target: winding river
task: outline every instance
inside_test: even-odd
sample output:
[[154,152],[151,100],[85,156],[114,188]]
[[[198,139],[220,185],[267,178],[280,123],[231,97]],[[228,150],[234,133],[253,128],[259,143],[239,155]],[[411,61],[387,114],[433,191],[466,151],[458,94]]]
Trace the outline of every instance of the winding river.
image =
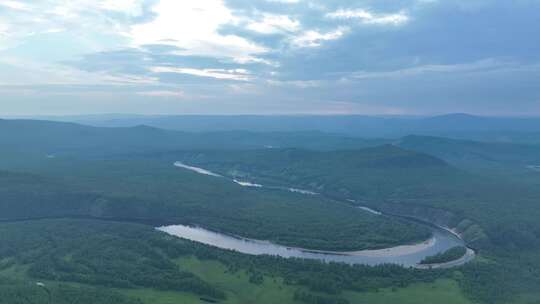
[[[458,235],[447,229],[415,221],[417,224],[427,226],[432,232],[432,238],[421,243],[374,250],[367,250],[348,252],[318,251],[284,246],[265,241],[241,238],[210,231],[201,227],[195,227],[183,225],[174,225],[158,227],[159,230],[178,237],[221,248],[253,255],[273,255],[287,258],[294,257],[298,258],[315,259],[327,262],[342,262],[350,264],[378,265],[388,263],[397,264],[407,267],[428,268],[426,267],[443,268],[458,266],[468,262],[474,258],[474,251],[468,249],[466,255],[458,260],[447,263],[428,266],[418,265],[425,257],[437,254],[456,246],[465,246],[464,242]],[[199,173],[221,178],[225,177],[207,170],[182,164],[178,161],[175,166],[190,170]],[[236,180],[231,180],[241,186],[261,188],[265,186]],[[308,195],[316,195],[316,193],[305,190],[290,188],[284,188],[287,190]],[[392,216],[364,207],[357,207],[367,212],[381,216]]]

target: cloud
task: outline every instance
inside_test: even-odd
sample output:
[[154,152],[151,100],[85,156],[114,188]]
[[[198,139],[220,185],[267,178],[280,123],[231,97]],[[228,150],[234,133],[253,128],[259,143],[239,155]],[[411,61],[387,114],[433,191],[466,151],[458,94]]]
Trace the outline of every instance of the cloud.
[[514,69],[518,66],[515,62],[511,62],[490,58],[470,63],[452,64],[437,64],[421,65],[409,68],[389,71],[373,72],[360,71],[351,73],[349,77],[356,79],[368,79],[381,78],[386,79],[400,77],[407,77],[433,73],[447,73],[484,72],[492,70],[510,69]]
[[157,84],[158,78],[145,75],[133,75],[118,73],[110,73],[106,71],[87,72],[73,67],[51,63],[31,62],[15,58],[0,58],[0,82],[6,85],[19,86],[65,85],[67,86],[78,85],[100,85],[123,86]]
[[18,10],[25,11],[30,10],[30,6],[22,2],[13,0],[2,0],[4,1],[0,2],[0,6],[6,7],[6,8],[14,10]]
[[137,92],[136,94],[138,95],[150,97],[155,97],[174,98],[182,98],[186,96],[185,92],[181,91],[175,91],[161,90],[159,91],[145,91]]
[[290,16],[282,15],[264,14],[260,20],[248,22],[247,29],[263,34],[273,34],[280,33],[295,32],[300,29],[300,22],[289,17]]
[[191,75],[201,77],[206,77],[224,80],[250,81],[253,77],[250,72],[244,69],[200,69],[190,68],[168,67],[153,67],[149,69],[154,73],[174,73]]
[[143,0],[100,0],[98,4],[102,9],[119,13],[126,13],[132,16],[140,16],[143,12]]
[[[513,111],[512,103],[523,106],[539,101],[540,46],[533,37],[540,36],[539,1],[378,0],[111,0],[0,0],[0,85],[12,87],[9,98],[16,101],[6,108],[15,109],[24,96],[35,95],[35,100],[27,104],[27,111],[36,111],[44,100],[51,104],[50,111],[71,106],[72,111],[122,111],[122,107],[139,111],[183,111],[201,113],[209,111],[265,113],[359,111],[375,112],[404,111],[411,113],[436,109],[506,109]],[[56,95],[48,100],[39,95],[43,90]],[[182,103],[170,102],[182,97]]]
[[2,36],[6,36],[8,35],[9,27],[7,24],[0,23],[0,39],[2,39]]
[[273,80],[271,79],[267,81],[267,83],[273,86],[289,87],[302,88],[300,89],[313,88],[319,87],[322,85],[322,81],[316,80],[301,80],[285,81]]
[[[1,0],[0,5],[0,17],[1,23],[8,25],[10,29],[8,33],[4,35],[0,50],[12,48],[28,43],[31,39],[38,39],[45,34],[63,32],[77,38],[56,46],[62,51],[84,43],[88,52],[99,49],[115,46],[122,42],[123,34],[128,27],[129,18],[142,14],[142,5],[144,0],[121,0],[117,1],[107,0],[74,0],[70,1],[56,0],[39,0],[27,1]],[[25,47],[28,49],[32,48],[36,50],[41,49],[40,45]],[[8,8],[7,12],[2,8]],[[89,48],[89,44],[94,46]]]
[[293,46],[300,47],[316,47],[321,46],[323,42],[328,41],[335,40],[340,38],[350,29],[346,27],[340,27],[335,30],[323,33],[315,30],[308,30],[293,38],[291,42]]
[[281,3],[294,4],[299,3],[303,0],[266,0],[268,2]]
[[365,24],[388,25],[400,25],[408,22],[410,19],[408,15],[403,12],[396,13],[392,14],[374,14],[366,10],[362,9],[348,10],[341,9],[326,15],[328,18],[339,19],[357,19]]
[[238,61],[246,61],[268,51],[266,48],[238,35],[223,35],[219,33],[220,26],[231,24],[238,24],[241,20],[234,16],[232,11],[226,6],[222,0],[206,0],[190,1],[162,0],[151,9],[156,16],[153,20],[142,24],[133,25],[130,32],[130,37],[136,47],[147,44],[163,44],[175,46],[181,49],[178,53],[186,55],[200,55],[234,59]]

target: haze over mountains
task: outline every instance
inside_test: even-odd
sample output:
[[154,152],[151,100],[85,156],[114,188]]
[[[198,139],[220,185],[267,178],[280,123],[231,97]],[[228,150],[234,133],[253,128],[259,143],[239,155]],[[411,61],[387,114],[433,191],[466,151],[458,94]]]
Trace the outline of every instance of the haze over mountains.
[[42,119],[81,123],[89,125],[105,127],[129,127],[144,125],[165,129],[197,132],[220,131],[247,130],[257,132],[319,131],[331,133],[338,133],[351,136],[370,137],[400,137],[408,135],[427,135],[490,141],[513,142],[535,141],[540,143],[540,118],[534,117],[495,117],[477,116],[465,114],[450,114],[430,117],[410,116],[397,116],[323,115],[318,116],[302,115],[277,116],[267,115],[225,115],[221,116],[213,115],[143,115],[108,114],[104,115],[56,116],[36,117]]
[[[390,118],[350,116],[343,121],[337,116],[284,116],[197,116],[141,117],[136,120],[124,118],[100,120],[93,116],[93,125],[102,125],[98,127],[68,122],[25,120],[0,120],[0,139],[8,148],[3,151],[20,151],[42,155],[80,154],[95,155],[138,153],[149,153],[159,151],[218,149],[234,150],[245,149],[300,148],[323,151],[339,149],[357,149],[387,144],[392,144],[405,148],[437,156],[455,165],[475,169],[481,168],[486,169],[530,171],[530,166],[540,165],[540,131],[532,132],[540,127],[540,119],[530,118],[489,118],[459,115],[449,115],[430,118],[410,118],[398,117]],[[167,121],[171,123],[169,130],[158,128]],[[286,132],[289,127],[305,131]],[[267,127],[274,132],[262,132]],[[120,124],[124,127],[110,127]],[[351,126],[346,127],[347,119]]]

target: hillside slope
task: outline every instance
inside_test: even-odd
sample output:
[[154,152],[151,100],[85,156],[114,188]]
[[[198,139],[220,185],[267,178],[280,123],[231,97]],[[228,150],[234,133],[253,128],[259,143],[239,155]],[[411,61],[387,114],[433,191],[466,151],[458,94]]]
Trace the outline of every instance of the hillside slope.
[[[501,229],[506,230],[505,236],[514,235],[500,244],[506,246],[518,239],[522,239],[531,227],[537,227],[537,219],[540,215],[537,198],[540,194],[539,189],[528,185],[470,173],[450,165],[436,157],[387,145],[378,147],[358,150],[320,152],[292,149],[225,152],[227,151],[216,151],[178,152],[167,157],[173,158],[249,182],[273,185],[288,185],[328,195],[342,200],[349,199],[359,204],[390,212],[418,217],[452,227],[458,227],[469,240],[479,241],[485,239],[484,230],[491,239],[497,239]],[[515,227],[518,222],[522,227]]]
[[142,125],[118,128],[94,127],[72,123],[45,121],[23,120],[0,120],[0,140],[3,146],[3,152],[13,151],[17,153],[33,153],[40,156],[74,156],[99,156],[115,154],[145,153],[178,149],[182,150],[199,149],[252,149],[298,147],[318,150],[347,149],[356,149],[381,144],[389,141],[381,139],[364,139],[317,132],[293,132],[289,133],[273,132],[260,133],[245,131],[236,131],[197,133],[191,133],[159,129]]
[[535,170],[535,166],[540,165],[540,146],[534,145],[503,143],[494,143],[452,139],[437,137],[415,136],[408,136],[401,139],[398,144],[401,147],[430,154],[443,159],[457,166],[482,172],[482,170],[501,171],[510,171],[513,173],[531,173]]
[[310,196],[282,191],[253,191],[222,178],[211,177],[174,167],[171,163],[138,160],[128,161],[72,161],[52,160],[47,167],[33,169],[35,174],[0,172],[0,220],[15,220],[57,217],[87,217],[149,223],[157,226],[167,224],[190,224],[202,226],[212,230],[250,238],[273,241],[280,244],[314,249],[337,250],[353,250],[388,247],[398,244],[415,242],[429,238],[428,230],[419,226],[376,216],[337,202],[317,196]]

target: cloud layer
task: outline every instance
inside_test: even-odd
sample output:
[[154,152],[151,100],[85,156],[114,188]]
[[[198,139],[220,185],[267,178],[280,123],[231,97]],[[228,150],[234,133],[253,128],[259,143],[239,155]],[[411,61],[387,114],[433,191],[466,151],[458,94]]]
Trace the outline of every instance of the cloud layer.
[[6,114],[61,114],[123,112],[142,113],[204,113],[223,114],[240,113],[425,114],[449,112],[469,112],[483,114],[540,114],[540,42],[540,2],[532,0],[509,1],[463,0],[361,0],[208,0],[188,1],[166,0],[5,0],[0,2],[0,88],[2,112]]

